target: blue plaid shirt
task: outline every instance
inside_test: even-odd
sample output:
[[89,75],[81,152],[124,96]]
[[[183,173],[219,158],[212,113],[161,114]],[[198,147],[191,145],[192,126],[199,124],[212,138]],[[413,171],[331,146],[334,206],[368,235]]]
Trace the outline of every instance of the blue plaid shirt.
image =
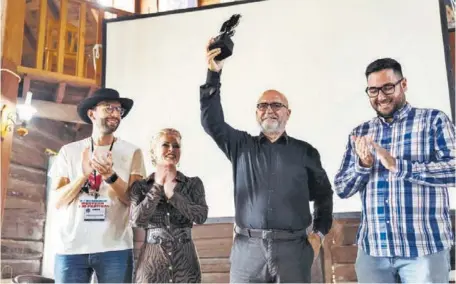
[[395,256],[406,257],[415,257],[431,254],[451,247],[453,238],[450,215],[449,195],[447,187],[455,187],[455,127],[444,113],[437,110],[412,108],[408,103],[395,113],[392,123],[387,123],[382,117],[377,117],[356,127],[351,134],[357,136],[368,135],[395,157],[398,171],[394,173],[387,170],[373,152],[374,164],[370,169],[360,166],[358,157],[355,152],[353,140],[349,139],[341,166],[335,178],[335,192],[342,198],[347,198],[359,191],[362,203],[361,221],[357,236],[357,244],[368,254],[374,256],[391,257]]

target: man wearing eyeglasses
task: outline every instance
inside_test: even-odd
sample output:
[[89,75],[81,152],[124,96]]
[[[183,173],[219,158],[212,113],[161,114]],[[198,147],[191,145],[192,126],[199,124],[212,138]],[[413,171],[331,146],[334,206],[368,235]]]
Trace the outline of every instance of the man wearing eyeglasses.
[[[259,282],[292,282],[299,283],[311,281],[311,266],[319,251],[321,242],[332,226],[333,191],[325,171],[322,167],[318,151],[308,143],[291,137],[285,131],[286,125],[291,113],[287,99],[283,94],[275,90],[267,90],[259,98],[255,115],[262,132],[257,136],[253,136],[243,131],[235,129],[225,122],[220,99],[220,77],[223,61],[216,61],[215,57],[221,53],[219,49],[207,50],[208,71],[206,84],[202,85],[200,91],[201,119],[204,130],[208,133],[232,163],[234,177],[235,233],[231,255],[230,281],[236,283]],[[310,212],[309,201],[314,201],[314,212],[313,219]]]
[[133,266],[133,234],[129,223],[129,203],[127,191],[132,182],[146,176],[141,149],[113,135],[121,121],[130,112],[134,102],[127,98],[121,98],[115,89],[100,89],[78,105],[78,114],[84,122],[93,125],[91,137],[65,145],[61,149],[48,175],[52,178],[53,202],[57,210],[54,215],[57,234],[55,246],[56,251],[54,276],[57,283],[89,283],[92,275],[95,274],[99,283],[131,283]]
[[448,191],[447,187],[455,187],[455,129],[448,116],[439,110],[414,108],[406,101],[407,81],[403,76],[401,65],[393,59],[383,58],[370,63],[365,72],[368,86],[365,91],[377,116],[355,128],[350,135],[341,167],[335,178],[335,190],[341,198],[347,198],[359,192],[362,202],[362,216],[357,239],[358,253],[355,267],[359,283],[394,283],[398,277],[404,283],[449,283],[450,257],[449,253],[453,240]]

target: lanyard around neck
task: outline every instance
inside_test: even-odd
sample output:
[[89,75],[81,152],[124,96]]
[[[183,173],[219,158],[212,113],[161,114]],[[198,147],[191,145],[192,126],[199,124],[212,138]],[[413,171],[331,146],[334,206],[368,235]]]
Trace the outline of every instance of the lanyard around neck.
[[[92,136],[91,138],[91,150],[93,154],[94,151],[94,142]],[[114,138],[116,137],[114,137],[109,149],[109,151],[112,151],[113,145],[116,139]]]

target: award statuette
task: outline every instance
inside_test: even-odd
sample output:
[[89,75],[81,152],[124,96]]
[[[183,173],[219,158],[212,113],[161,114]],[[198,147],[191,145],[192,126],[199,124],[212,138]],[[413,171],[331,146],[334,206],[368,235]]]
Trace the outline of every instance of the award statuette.
[[221,48],[221,53],[215,57],[215,60],[220,61],[232,55],[234,44],[231,38],[235,34],[234,28],[238,25],[241,14],[233,14],[230,19],[224,22],[220,30],[220,34],[215,38],[213,43],[209,46],[209,50],[217,48]]

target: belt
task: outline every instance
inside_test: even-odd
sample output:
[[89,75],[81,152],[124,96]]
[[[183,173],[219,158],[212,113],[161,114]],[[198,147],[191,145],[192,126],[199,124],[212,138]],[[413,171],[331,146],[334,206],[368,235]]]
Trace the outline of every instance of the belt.
[[159,228],[155,228],[153,229],[147,229],[145,241],[150,244],[156,244],[175,243],[179,243],[183,244],[191,241],[191,228],[184,228],[175,230],[171,233],[165,229]]
[[278,230],[272,230],[250,229],[246,229],[235,226],[234,231],[235,233],[253,238],[270,239],[285,240],[289,240],[296,239],[307,236],[307,229],[300,230],[296,231]]

